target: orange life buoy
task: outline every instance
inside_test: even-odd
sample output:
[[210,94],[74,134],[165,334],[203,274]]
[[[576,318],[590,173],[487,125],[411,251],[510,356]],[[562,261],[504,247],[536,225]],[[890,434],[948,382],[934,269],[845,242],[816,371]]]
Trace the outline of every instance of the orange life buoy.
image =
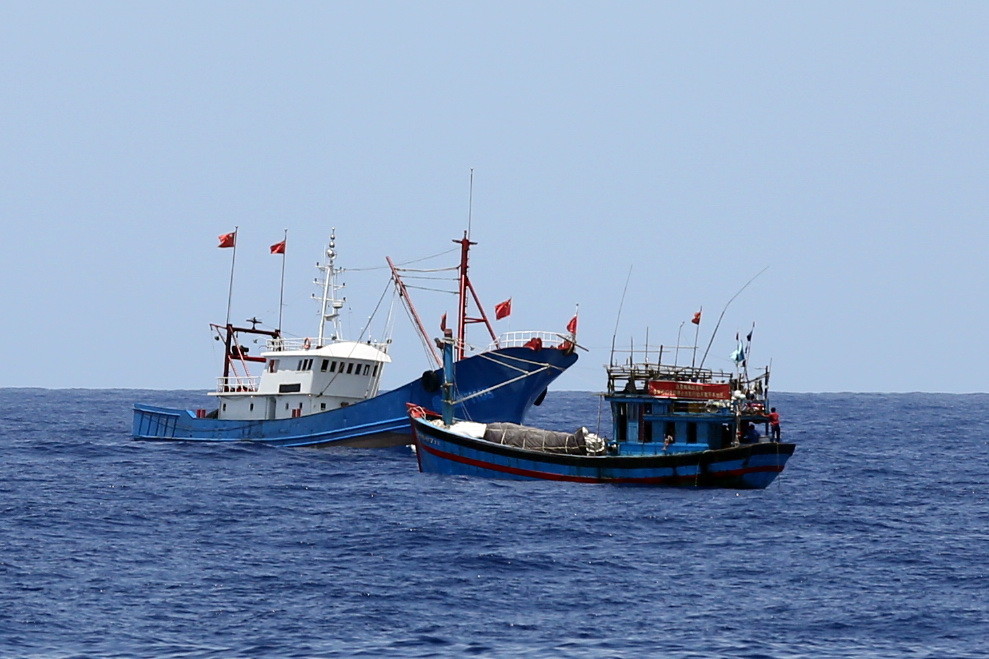
[[309,350],[311,346],[311,342],[309,337],[306,337],[303,342],[303,347],[305,350]]

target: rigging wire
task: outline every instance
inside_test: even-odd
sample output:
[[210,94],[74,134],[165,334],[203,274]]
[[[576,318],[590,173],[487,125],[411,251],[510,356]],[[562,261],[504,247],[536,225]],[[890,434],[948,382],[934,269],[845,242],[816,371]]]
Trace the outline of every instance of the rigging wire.
[[444,289],[432,288],[421,286],[413,286],[407,285],[406,288],[409,289],[422,290],[426,291],[442,293],[446,293],[456,295],[457,291],[446,290]]
[[[362,330],[359,334],[357,340],[360,341],[366,332],[369,332],[370,325],[378,311],[388,291],[391,287],[391,283],[389,282],[382,292],[374,309],[368,318],[368,319]],[[369,333],[368,335],[368,340],[371,340]]]
[[456,278],[452,277],[439,277],[417,276],[404,276],[403,274],[403,279],[408,279],[420,281],[456,281]]
[[[444,251],[431,255],[403,262],[397,265],[403,266],[424,261],[455,252],[458,248],[454,247]],[[372,271],[389,269],[389,266],[367,266],[369,267],[357,268],[348,268],[342,269],[342,271],[357,272]]]

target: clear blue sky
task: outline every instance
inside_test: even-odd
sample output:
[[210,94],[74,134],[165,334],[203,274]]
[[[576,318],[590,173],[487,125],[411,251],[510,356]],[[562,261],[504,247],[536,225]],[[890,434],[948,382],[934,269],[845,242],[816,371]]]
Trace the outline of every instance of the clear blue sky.
[[[369,268],[448,250],[467,224],[468,172],[474,167],[473,279],[487,307],[512,296],[514,313],[498,329],[562,328],[580,303],[582,362],[557,382],[560,389],[600,390],[626,276],[632,273],[617,333],[618,343],[675,343],[679,326],[703,305],[702,346],[727,300],[753,275],[769,266],[728,308],[708,364],[728,367],[735,333],[756,324],[753,363],[773,363],[774,389],[786,391],[985,391],[989,371],[986,242],[989,201],[989,4],[982,2],[589,2],[292,2],[10,2],[0,4],[0,209],[4,230],[0,307],[8,350],[0,386],[211,388],[221,360],[207,323],[225,319],[230,251],[216,249],[216,235],[241,227],[233,316],[276,322],[280,260],[266,251],[289,228],[285,329],[298,337],[315,333],[311,281],[329,229],[337,227],[342,266]],[[383,269],[348,274],[348,320],[361,326],[386,284]],[[398,322],[388,386],[421,374],[424,354],[404,322]],[[423,311],[434,327],[445,301]]]

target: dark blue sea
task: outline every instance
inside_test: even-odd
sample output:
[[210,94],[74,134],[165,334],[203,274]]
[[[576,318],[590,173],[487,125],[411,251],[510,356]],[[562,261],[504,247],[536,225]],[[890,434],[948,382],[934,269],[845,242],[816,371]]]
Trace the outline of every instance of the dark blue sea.
[[[782,476],[765,491],[687,490],[440,477],[419,474],[411,449],[307,449],[135,442],[129,437],[132,402],[203,406],[199,392],[0,389],[0,652],[1,657],[350,657],[354,656],[631,657],[989,657],[989,395],[897,394],[777,394],[772,401],[783,413],[784,439],[799,445]],[[593,393],[552,392],[528,421],[560,430],[611,422]]]

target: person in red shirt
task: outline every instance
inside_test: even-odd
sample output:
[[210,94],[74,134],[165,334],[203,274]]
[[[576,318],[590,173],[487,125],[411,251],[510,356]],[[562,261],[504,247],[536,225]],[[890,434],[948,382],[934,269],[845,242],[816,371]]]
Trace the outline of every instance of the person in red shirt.
[[770,437],[772,441],[779,442],[781,433],[780,428],[780,416],[775,407],[772,407],[768,416],[770,424]]

